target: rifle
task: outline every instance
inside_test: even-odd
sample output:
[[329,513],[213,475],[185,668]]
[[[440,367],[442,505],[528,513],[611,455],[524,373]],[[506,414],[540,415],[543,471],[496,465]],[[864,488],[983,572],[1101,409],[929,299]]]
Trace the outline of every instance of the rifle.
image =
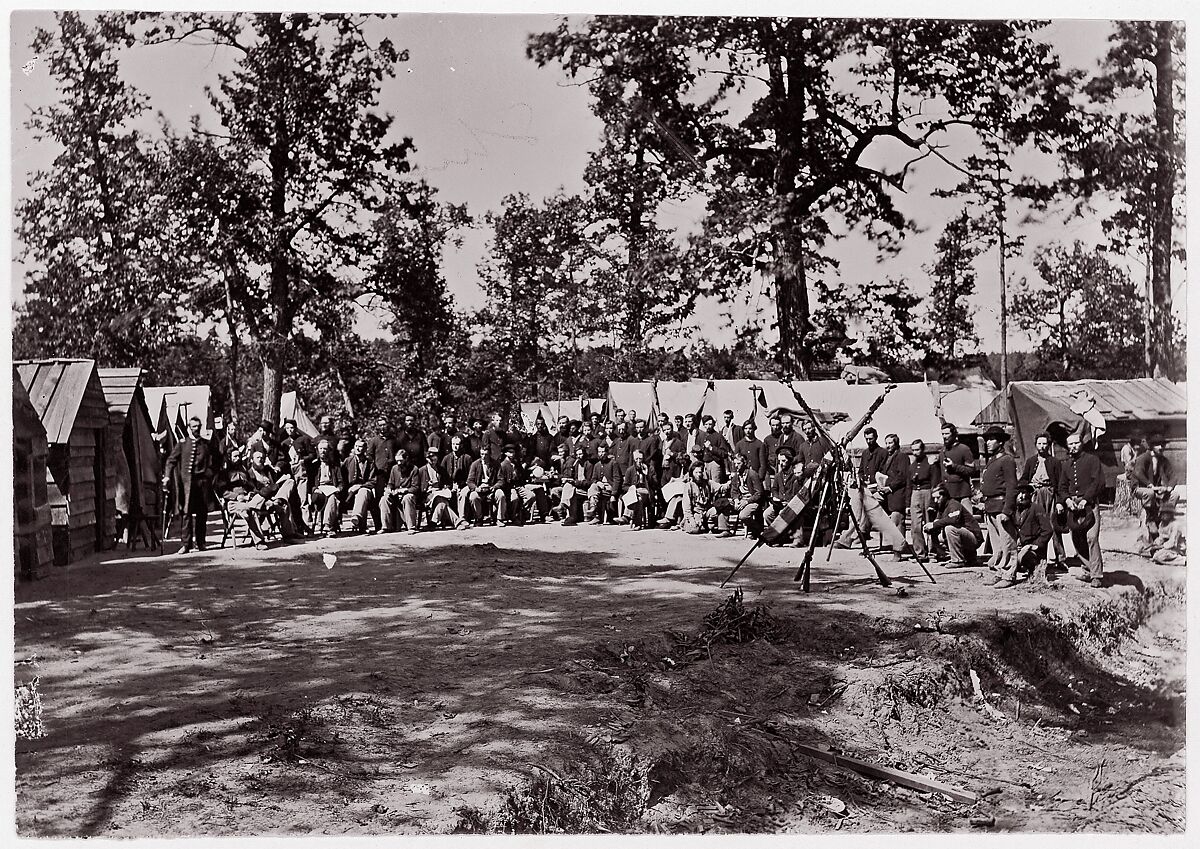
[[[801,513],[807,506],[814,493],[813,482],[821,479],[825,470],[826,458],[833,452],[840,463],[840,455],[845,446],[863,429],[891,391],[896,388],[896,384],[888,384],[883,392],[872,404],[856,424],[849,430],[840,443],[835,442],[821,423],[816,414],[799,393],[792,387],[792,392],[804,411],[814,423],[827,444],[821,458],[821,469],[811,477],[806,488],[797,493],[780,512],[779,516],[762,533],[751,549],[743,557],[721,583],[721,588],[732,578],[758,547],[786,535],[798,521]],[[882,581],[887,580],[877,564],[873,564]]]

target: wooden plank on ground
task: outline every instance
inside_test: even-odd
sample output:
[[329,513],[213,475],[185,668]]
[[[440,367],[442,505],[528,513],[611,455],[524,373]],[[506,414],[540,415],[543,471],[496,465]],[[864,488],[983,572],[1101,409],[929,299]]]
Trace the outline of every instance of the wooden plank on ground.
[[943,794],[957,801],[970,804],[979,801],[976,794],[943,783],[929,777],[877,765],[835,752],[830,749],[799,743],[795,746],[802,754],[834,765],[846,767],[867,776],[888,781],[923,792],[934,792]]

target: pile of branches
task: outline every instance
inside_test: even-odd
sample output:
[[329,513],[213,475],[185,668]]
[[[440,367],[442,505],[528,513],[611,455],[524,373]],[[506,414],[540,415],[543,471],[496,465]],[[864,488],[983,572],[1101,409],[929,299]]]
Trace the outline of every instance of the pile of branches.
[[745,644],[760,640],[777,642],[787,637],[788,627],[772,615],[767,605],[757,605],[749,609],[745,606],[742,590],[738,587],[727,599],[705,616],[702,630],[693,636],[677,632],[670,632],[677,645],[672,658],[673,666],[710,656],[712,646],[723,644]]

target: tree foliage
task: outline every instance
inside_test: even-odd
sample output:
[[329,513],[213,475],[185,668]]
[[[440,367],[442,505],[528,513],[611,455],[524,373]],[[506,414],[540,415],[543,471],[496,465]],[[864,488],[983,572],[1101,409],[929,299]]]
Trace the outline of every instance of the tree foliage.
[[1175,221],[1183,219],[1185,166],[1184,140],[1185,110],[1184,30],[1181,25],[1170,21],[1117,21],[1100,72],[1083,87],[1094,107],[1086,112],[1086,128],[1064,150],[1064,161],[1069,171],[1060,188],[1083,204],[1098,194],[1118,199],[1120,205],[1102,221],[1115,250],[1141,250],[1146,271],[1145,326],[1150,328],[1143,357],[1147,373],[1182,377],[1183,337],[1176,338],[1177,322],[1173,315],[1172,258],[1183,258]]
[[57,29],[37,29],[31,49],[42,56],[62,95],[56,103],[35,109],[26,123],[34,140],[58,151],[50,167],[31,176],[29,197],[16,205],[14,218],[20,258],[26,269],[25,300],[16,318],[16,356],[88,356],[112,365],[142,365],[168,347],[186,330],[170,290],[174,281],[174,246],[162,236],[164,211],[157,187],[161,164],[153,141],[132,126],[149,109],[145,97],[120,76],[119,51],[133,42],[128,15],[113,13],[90,15],[65,11],[57,16]]
[[[989,133],[1011,113],[1011,100],[1023,96],[1058,64],[1050,48],[1033,37],[1037,22],[834,19],[681,18],[674,35],[693,45],[704,77],[718,79],[703,106],[699,131],[709,212],[694,243],[696,266],[718,295],[742,289],[765,276],[774,288],[781,363],[786,372],[806,376],[811,371],[815,327],[811,314],[811,274],[835,226],[859,226],[889,252],[908,224],[895,205],[892,193],[903,189],[913,164],[940,151],[951,128]],[[903,151],[896,166],[885,166],[884,148]]]
[[977,283],[975,261],[982,249],[976,224],[965,210],[945,225],[935,245],[936,261],[926,269],[932,281],[932,288],[924,310],[926,366],[940,370],[953,368],[961,364],[965,356],[976,353],[979,343],[974,321],[974,311],[969,301],[974,294]]
[[235,53],[235,70],[222,76],[208,98],[223,131],[217,135],[221,155],[248,177],[232,186],[222,185],[226,201],[247,216],[239,230],[249,267],[244,285],[234,290],[246,313],[262,320],[247,327],[263,359],[263,417],[277,418],[284,371],[293,352],[292,335],[301,322],[321,320],[320,311],[353,300],[360,277],[373,257],[374,241],[369,221],[393,194],[394,181],[409,168],[410,138],[394,138],[392,117],[378,112],[380,83],[406,58],[386,37],[371,45],[365,35],[364,20],[355,16],[265,13],[249,15],[180,14],[158,22],[145,34],[148,41],[206,40]]
[[1013,299],[1013,319],[1035,339],[1037,353],[1042,365],[1040,379],[1121,378],[1139,376],[1142,329],[1136,318],[1140,306],[1137,288],[1124,270],[1100,250],[1086,248],[1077,240],[1070,250],[1060,245],[1046,247],[1035,253],[1034,264],[1041,278],[1041,284],[1024,281],[1015,288]]

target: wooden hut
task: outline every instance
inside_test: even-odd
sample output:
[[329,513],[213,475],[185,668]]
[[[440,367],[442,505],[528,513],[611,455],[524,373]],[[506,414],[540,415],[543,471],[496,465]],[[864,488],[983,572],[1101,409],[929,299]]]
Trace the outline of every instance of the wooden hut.
[[108,459],[109,420],[107,404],[94,360],[55,359],[16,363],[17,371],[46,432],[48,446],[47,463],[47,482],[51,514],[54,563],[61,565],[86,557],[109,546],[115,531],[115,510],[113,501],[107,494],[115,488],[115,471]]
[[19,376],[14,372],[13,394],[14,474],[14,555],[17,578],[33,579],[41,576],[53,560],[51,518],[47,485],[47,445],[46,432]]
[[126,539],[132,548],[139,535],[149,548],[157,547],[157,528],[161,497],[161,465],[158,447],[154,438],[154,424],[147,407],[141,385],[142,370],[137,368],[111,368],[98,371],[108,405],[110,423],[109,436],[109,459],[115,469],[115,487],[112,492],[117,518],[117,537]]
[[[1107,489],[1115,489],[1118,476],[1124,473],[1119,457],[1122,445],[1131,437],[1162,436],[1166,442],[1166,452],[1182,484],[1186,477],[1187,400],[1185,384],[1172,382],[1165,378],[1138,378],[1134,379],[1059,381],[1014,381],[975,417],[974,423],[981,426],[996,424],[1012,428],[1014,448],[1023,458],[1034,454],[1037,434],[1048,432],[1057,440],[1072,432],[1078,432],[1089,442],[1097,433],[1095,452],[1101,459]],[[1098,430],[1087,416],[1093,416],[1104,425]]]

